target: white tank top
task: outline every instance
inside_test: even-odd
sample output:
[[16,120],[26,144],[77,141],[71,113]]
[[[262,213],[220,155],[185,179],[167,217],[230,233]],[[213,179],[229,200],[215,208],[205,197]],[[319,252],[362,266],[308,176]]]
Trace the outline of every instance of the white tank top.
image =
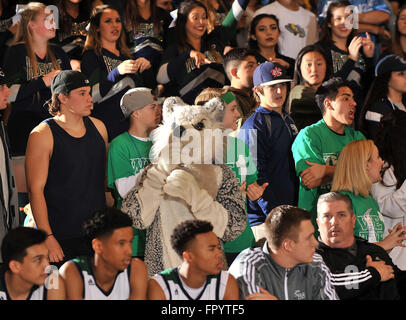
[[225,291],[227,285],[229,274],[227,271],[222,271],[217,275],[211,275],[207,277],[206,282],[202,287],[196,289],[188,287],[182,280],[178,273],[178,268],[174,268],[165,270],[157,274],[152,278],[158,283],[165,294],[166,300],[223,300]]
[[83,296],[84,300],[128,300],[130,296],[130,277],[131,263],[126,270],[118,272],[115,281],[110,290],[106,292],[97,285],[92,268],[92,264],[90,258],[86,257],[80,257],[72,260],[75,264],[78,270],[82,277],[83,281]]
[[[26,300],[46,300],[47,296],[47,291],[44,285],[40,286],[34,285],[29,294]],[[7,290],[6,284],[5,281],[5,276],[3,272],[0,277],[0,300],[11,300],[11,299]]]

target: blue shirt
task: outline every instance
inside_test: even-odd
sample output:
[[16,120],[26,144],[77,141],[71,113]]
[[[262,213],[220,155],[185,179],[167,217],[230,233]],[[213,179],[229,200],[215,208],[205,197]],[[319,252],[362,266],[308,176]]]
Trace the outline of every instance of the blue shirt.
[[257,183],[261,185],[266,182],[269,183],[262,196],[259,201],[252,201],[248,200],[248,206],[247,211],[251,227],[264,222],[267,215],[274,207],[284,204],[296,205],[298,185],[291,148],[293,142],[298,132],[296,126],[291,118],[286,113],[280,114],[276,111],[272,111],[260,106],[256,110],[244,123],[239,133],[238,137],[246,143],[249,147],[250,153],[258,171],[258,178]]

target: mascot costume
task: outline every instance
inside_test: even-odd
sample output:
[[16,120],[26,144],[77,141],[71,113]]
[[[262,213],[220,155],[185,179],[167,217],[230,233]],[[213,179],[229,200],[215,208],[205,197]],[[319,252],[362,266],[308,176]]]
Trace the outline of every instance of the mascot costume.
[[247,219],[244,201],[235,176],[231,169],[224,164],[227,137],[225,136],[222,126],[226,105],[221,98],[212,99],[202,106],[193,106],[185,104],[180,98],[172,97],[165,100],[163,107],[163,123],[151,133],[153,144],[150,154],[152,161],[138,176],[136,184],[123,199],[122,210],[131,217],[135,228],[147,230],[145,254],[149,277],[166,269],[179,266],[183,261],[171,247],[170,238],[173,230],[181,222],[192,219],[206,220],[212,223],[215,233],[222,242],[235,240],[245,230]]

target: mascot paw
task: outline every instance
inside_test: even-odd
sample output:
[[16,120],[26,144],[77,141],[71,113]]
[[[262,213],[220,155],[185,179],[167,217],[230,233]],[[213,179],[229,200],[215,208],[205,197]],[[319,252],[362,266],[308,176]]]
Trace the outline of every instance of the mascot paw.
[[174,170],[178,167],[179,167],[179,164],[166,163],[165,161],[159,161],[157,165],[157,169],[161,172],[167,176],[169,176],[172,172]]
[[163,187],[163,191],[168,195],[173,197],[177,197],[183,199],[186,203],[190,204],[192,191],[192,188],[196,187],[197,184],[195,178],[189,173],[184,170],[178,169],[172,171],[170,175],[166,178],[166,183]]

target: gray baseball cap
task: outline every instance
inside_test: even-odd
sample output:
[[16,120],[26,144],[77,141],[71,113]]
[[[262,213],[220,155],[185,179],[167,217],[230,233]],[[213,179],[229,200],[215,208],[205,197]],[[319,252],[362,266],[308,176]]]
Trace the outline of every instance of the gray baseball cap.
[[126,119],[136,110],[141,109],[147,105],[153,102],[158,100],[152,93],[150,88],[139,87],[137,88],[133,88],[128,90],[122,97],[120,102],[120,106],[123,114]]

